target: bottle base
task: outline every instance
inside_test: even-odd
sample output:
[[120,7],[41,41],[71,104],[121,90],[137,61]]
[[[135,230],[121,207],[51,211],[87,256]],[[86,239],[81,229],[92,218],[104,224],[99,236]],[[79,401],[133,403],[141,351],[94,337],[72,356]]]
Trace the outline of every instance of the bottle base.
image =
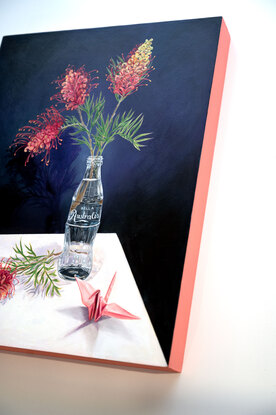
[[76,277],[82,280],[86,279],[89,275],[90,274],[90,270],[81,267],[75,266],[70,266],[66,267],[63,267],[58,270],[59,274],[60,277],[67,280],[75,280],[75,276]]

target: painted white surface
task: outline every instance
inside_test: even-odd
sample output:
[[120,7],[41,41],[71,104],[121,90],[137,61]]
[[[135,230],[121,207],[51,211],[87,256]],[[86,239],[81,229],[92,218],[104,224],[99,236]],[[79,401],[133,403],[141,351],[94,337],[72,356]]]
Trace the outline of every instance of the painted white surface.
[[276,88],[275,82],[276,66],[275,42],[276,38],[276,0],[201,0],[187,1],[171,0],[167,2],[142,0],[134,2],[116,0],[106,2],[62,0],[22,1],[0,0],[0,29],[2,34],[9,34],[181,19],[216,16],[223,15],[232,38],[205,221],[196,280],[183,373],[179,375],[156,374],[8,354],[0,354],[0,387],[1,409],[3,415],[48,414],[98,414],[219,415],[276,415],[276,282],[275,272],[276,198],[275,186],[276,168],[275,104]]
[[[108,303],[116,303],[141,319],[137,320],[124,320],[113,318],[102,318],[97,322],[88,319],[88,310],[82,303],[79,289],[75,281],[65,281],[60,279],[61,296],[43,296],[43,293],[32,290],[26,290],[26,285],[19,276],[13,298],[0,305],[0,345],[87,357],[161,366],[167,365],[142,299],[119,240],[116,234],[97,234],[94,244],[94,271],[86,281],[95,288],[101,290],[101,295],[104,297],[113,276],[116,271],[116,278]],[[64,236],[60,234],[42,234],[38,235],[0,235],[0,244],[1,254],[7,258],[13,254],[13,248],[21,239],[23,245],[31,243],[34,250],[37,254],[46,254],[48,250],[58,252],[62,250]]]

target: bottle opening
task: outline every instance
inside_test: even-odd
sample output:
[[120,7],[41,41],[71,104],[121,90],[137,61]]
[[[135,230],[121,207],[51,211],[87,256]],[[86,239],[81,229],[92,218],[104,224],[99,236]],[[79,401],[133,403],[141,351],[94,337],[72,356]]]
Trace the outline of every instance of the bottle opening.
[[89,156],[87,159],[87,166],[91,166],[91,164],[96,165],[102,165],[103,163],[103,157],[101,156]]

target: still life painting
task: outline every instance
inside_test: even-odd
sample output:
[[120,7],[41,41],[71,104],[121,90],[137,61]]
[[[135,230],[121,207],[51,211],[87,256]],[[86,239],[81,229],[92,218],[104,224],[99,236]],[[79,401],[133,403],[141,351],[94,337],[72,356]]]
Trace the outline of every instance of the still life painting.
[[[91,29],[7,36],[3,38],[0,54],[0,107],[1,111],[0,186],[2,196],[0,232],[0,349],[19,351],[165,370],[169,368],[180,298],[185,263],[197,188],[205,134],[215,70],[222,49],[227,50],[229,44],[223,18],[213,18]],[[190,303],[192,294],[188,289],[186,302]],[[224,72],[227,58],[221,58]],[[225,42],[218,48],[223,34]],[[189,277],[193,286],[194,276]]]

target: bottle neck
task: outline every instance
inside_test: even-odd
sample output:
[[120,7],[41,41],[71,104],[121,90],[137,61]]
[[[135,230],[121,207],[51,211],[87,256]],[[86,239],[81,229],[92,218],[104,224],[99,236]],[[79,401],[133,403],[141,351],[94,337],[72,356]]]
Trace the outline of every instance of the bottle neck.
[[103,163],[103,158],[102,156],[98,156],[94,157],[91,156],[87,158],[87,162],[86,169],[84,177],[86,179],[101,179],[101,167]]

